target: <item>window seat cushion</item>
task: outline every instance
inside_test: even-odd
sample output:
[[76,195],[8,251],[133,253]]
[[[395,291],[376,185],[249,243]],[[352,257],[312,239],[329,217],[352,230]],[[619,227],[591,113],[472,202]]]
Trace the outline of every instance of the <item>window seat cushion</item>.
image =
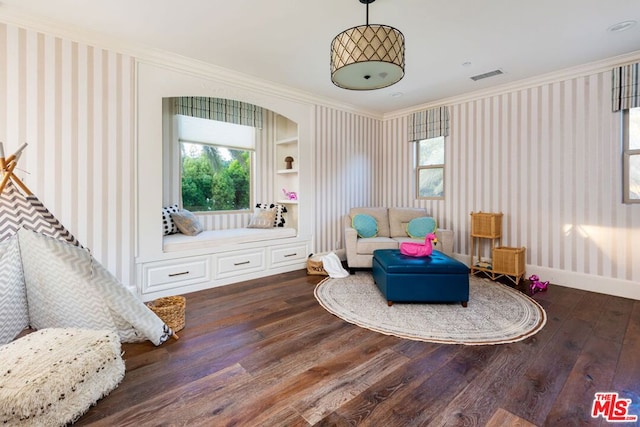
[[249,228],[243,228],[219,230],[206,230],[194,236],[190,236],[179,233],[175,234],[167,235],[163,237],[163,246],[165,252],[170,252],[212,248],[228,245],[294,237],[297,235],[295,228],[285,227],[274,227],[269,229]]

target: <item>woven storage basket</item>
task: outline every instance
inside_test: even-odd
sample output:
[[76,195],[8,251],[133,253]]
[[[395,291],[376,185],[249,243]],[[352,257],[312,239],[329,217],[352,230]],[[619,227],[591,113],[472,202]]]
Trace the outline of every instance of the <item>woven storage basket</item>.
[[502,224],[501,224],[503,213],[485,213],[481,212],[473,213],[472,211],[471,216],[472,221],[471,232],[472,236],[478,237],[495,238],[501,237]]
[[493,253],[493,270],[497,273],[501,273],[516,276],[524,275],[525,269],[525,247],[495,247]]
[[307,266],[307,275],[316,275],[327,276],[329,275],[324,268],[323,265],[322,256],[315,254],[317,255],[310,255],[307,259],[306,268]]
[[159,298],[145,304],[175,332],[182,330],[185,325],[185,317],[186,301],[185,297],[179,296],[171,296],[169,297]]

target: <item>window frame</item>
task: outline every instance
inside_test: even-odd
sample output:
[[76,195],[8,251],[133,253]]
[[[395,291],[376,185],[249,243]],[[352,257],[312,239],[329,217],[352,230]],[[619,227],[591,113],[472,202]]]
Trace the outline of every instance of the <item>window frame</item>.
[[[415,194],[417,200],[444,200],[446,193],[446,183],[445,179],[446,173],[446,143],[445,136],[439,136],[437,137],[420,139],[416,141],[416,145],[415,152],[416,158],[415,162],[416,166],[415,179],[415,187],[416,185]],[[422,170],[435,169],[442,170],[442,196],[422,196],[420,193],[420,175]],[[443,164],[420,165],[420,144],[425,141],[431,140],[434,139],[442,139],[443,159]]]
[[[624,109],[622,116],[622,152],[623,174],[623,203],[628,204],[640,204],[640,198],[630,198],[630,161],[631,157],[640,156],[640,149],[630,149],[630,131],[629,133],[630,126],[630,109]],[[640,111],[640,107],[634,108],[634,109]]]

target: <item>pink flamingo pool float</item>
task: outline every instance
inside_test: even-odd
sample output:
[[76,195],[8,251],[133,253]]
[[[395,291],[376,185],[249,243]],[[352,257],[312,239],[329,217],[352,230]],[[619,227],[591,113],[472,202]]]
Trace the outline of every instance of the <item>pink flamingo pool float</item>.
[[437,243],[437,238],[434,233],[430,233],[425,236],[425,243],[409,242],[402,242],[400,245],[400,252],[405,255],[415,257],[422,257],[431,255],[433,250],[432,243]]

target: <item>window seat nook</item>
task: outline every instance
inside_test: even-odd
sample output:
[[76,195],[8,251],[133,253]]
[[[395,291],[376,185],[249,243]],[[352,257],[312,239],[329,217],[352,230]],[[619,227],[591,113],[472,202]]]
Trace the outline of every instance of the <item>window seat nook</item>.
[[220,230],[206,230],[194,236],[190,236],[179,233],[167,235],[163,237],[163,248],[165,252],[172,252],[192,250],[198,250],[223,247],[230,245],[296,237],[297,233],[295,228],[287,227],[275,227],[267,229],[247,228],[240,228]]

